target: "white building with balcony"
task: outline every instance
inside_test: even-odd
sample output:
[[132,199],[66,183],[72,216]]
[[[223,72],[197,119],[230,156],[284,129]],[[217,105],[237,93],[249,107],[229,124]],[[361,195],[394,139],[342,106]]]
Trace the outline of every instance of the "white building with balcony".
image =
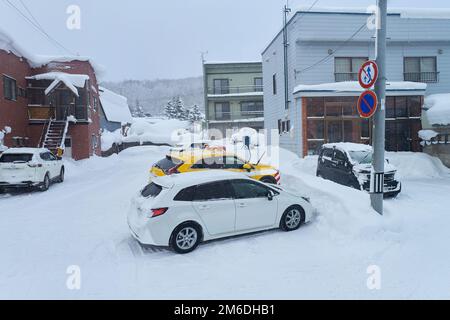
[[259,130],[264,128],[263,83],[262,62],[204,62],[204,82],[206,119],[209,130],[215,129],[220,131],[224,137],[228,129],[235,131],[245,127],[253,128]]

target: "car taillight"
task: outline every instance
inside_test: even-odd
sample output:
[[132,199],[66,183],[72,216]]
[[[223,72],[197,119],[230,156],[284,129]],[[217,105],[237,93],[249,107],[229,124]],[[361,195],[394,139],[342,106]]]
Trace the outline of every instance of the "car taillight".
[[28,163],[28,166],[31,168],[40,168],[44,166],[42,164],[34,163]]
[[157,209],[152,209],[152,218],[154,218],[160,216],[164,214],[168,211],[168,208],[161,208]]
[[182,163],[178,165],[177,166],[172,168],[165,171],[166,175],[171,175],[181,173],[177,170],[184,164]]

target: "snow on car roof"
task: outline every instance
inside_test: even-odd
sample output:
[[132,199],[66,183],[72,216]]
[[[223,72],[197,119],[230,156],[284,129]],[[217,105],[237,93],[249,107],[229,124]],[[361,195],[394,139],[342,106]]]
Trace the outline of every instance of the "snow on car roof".
[[44,148],[9,148],[11,149],[7,149],[3,154],[33,154],[43,152],[49,152],[49,150]]
[[347,152],[352,152],[359,151],[370,152],[373,150],[371,146],[362,144],[350,143],[329,143],[331,144],[326,144],[322,146],[325,148],[335,148],[342,151]]
[[241,173],[218,170],[211,170],[213,171],[195,172],[191,172],[160,177],[155,178],[153,181],[156,184],[167,188],[171,188],[175,186],[175,185],[183,187],[184,186],[192,186],[216,181],[234,179],[250,179],[245,175]]

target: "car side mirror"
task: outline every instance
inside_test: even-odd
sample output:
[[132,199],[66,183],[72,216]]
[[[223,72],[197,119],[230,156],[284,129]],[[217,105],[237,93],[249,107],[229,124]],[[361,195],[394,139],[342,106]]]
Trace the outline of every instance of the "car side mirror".
[[269,201],[273,201],[275,195],[274,195],[273,191],[269,190],[268,195],[268,199]]
[[243,165],[243,169],[249,171],[253,170],[253,166],[251,164],[247,163]]

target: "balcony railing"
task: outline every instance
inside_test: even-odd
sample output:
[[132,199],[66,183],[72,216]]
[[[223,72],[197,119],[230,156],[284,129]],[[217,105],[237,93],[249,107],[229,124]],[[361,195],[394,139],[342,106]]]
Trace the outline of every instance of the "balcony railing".
[[244,86],[230,87],[232,86],[226,87],[218,87],[208,88],[208,94],[214,95],[235,94],[251,93],[254,92],[256,93],[263,92],[263,86],[251,85],[249,86]]
[[346,73],[335,73],[335,80],[336,82],[353,81],[358,81],[358,74],[353,72],[350,72]]
[[225,112],[213,114],[212,113],[210,121],[226,121],[249,120],[259,118],[263,118],[264,116],[264,112],[262,111],[242,111],[244,112],[237,113]]
[[404,73],[404,80],[407,81],[415,82],[432,83],[437,83],[439,80],[439,72],[416,72],[414,73]]
[[29,120],[34,121],[46,121],[50,119],[65,120],[67,116],[71,116],[75,117],[78,121],[88,121],[88,111],[86,106],[67,105],[63,106],[57,106],[57,107],[45,105],[29,105],[28,108]]

